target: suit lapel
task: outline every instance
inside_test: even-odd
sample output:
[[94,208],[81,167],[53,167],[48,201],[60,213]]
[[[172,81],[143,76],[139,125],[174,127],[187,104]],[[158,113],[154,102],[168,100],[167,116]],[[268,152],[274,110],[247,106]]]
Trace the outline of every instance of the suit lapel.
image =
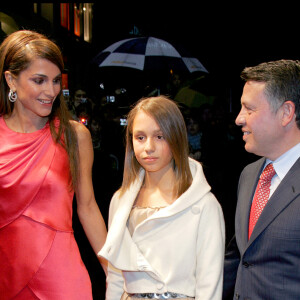
[[265,162],[264,157],[252,165],[251,169],[244,172],[240,180],[238,195],[239,201],[239,206],[237,211],[236,226],[236,230],[241,232],[236,235],[241,237],[242,246],[244,250],[248,243],[248,235],[249,217],[252,200],[257,184],[261,171]]
[[269,200],[262,213],[255,226],[248,245],[250,245],[275,218],[291,203],[300,192],[299,188],[300,166],[300,159],[298,159],[291,169],[286,175]]

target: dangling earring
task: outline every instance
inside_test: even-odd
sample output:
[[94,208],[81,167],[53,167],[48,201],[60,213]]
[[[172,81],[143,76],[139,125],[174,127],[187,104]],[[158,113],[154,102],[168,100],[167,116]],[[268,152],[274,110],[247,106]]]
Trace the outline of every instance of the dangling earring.
[[10,89],[8,96],[10,102],[15,102],[17,99],[17,93],[11,90]]

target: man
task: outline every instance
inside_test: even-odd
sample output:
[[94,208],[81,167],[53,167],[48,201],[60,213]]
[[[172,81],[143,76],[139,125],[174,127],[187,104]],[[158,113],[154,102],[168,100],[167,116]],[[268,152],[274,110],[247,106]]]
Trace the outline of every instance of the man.
[[[238,198],[235,222],[235,235],[229,244],[225,257],[224,280],[224,299],[233,293],[233,299],[254,300],[300,299],[300,150],[300,61],[280,60],[261,64],[255,67],[247,68],[242,72],[241,76],[245,81],[241,102],[241,110],[236,119],[236,124],[242,128],[246,151],[262,156],[259,160],[247,166],[241,174],[238,187]],[[266,176],[262,172],[270,162],[273,166],[268,166],[269,173],[267,187],[260,188],[263,177],[259,183],[259,178]]]

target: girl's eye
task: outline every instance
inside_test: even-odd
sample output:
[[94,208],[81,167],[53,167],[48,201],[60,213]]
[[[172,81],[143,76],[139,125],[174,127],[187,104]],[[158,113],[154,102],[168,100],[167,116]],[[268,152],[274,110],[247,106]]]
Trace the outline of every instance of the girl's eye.
[[159,135],[156,137],[160,140],[164,139],[165,138],[161,135]]

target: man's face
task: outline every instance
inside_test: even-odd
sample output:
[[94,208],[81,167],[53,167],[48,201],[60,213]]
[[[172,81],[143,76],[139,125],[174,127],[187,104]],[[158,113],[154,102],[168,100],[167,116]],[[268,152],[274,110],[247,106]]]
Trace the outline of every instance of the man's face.
[[241,99],[241,109],[239,114],[236,119],[236,124],[242,127],[243,135],[243,139],[245,142],[245,150],[260,156],[264,156],[272,160],[276,159],[280,154],[280,144],[282,144],[283,129],[281,125],[280,114],[273,112],[265,94],[265,83],[261,82],[247,81],[244,87]]

